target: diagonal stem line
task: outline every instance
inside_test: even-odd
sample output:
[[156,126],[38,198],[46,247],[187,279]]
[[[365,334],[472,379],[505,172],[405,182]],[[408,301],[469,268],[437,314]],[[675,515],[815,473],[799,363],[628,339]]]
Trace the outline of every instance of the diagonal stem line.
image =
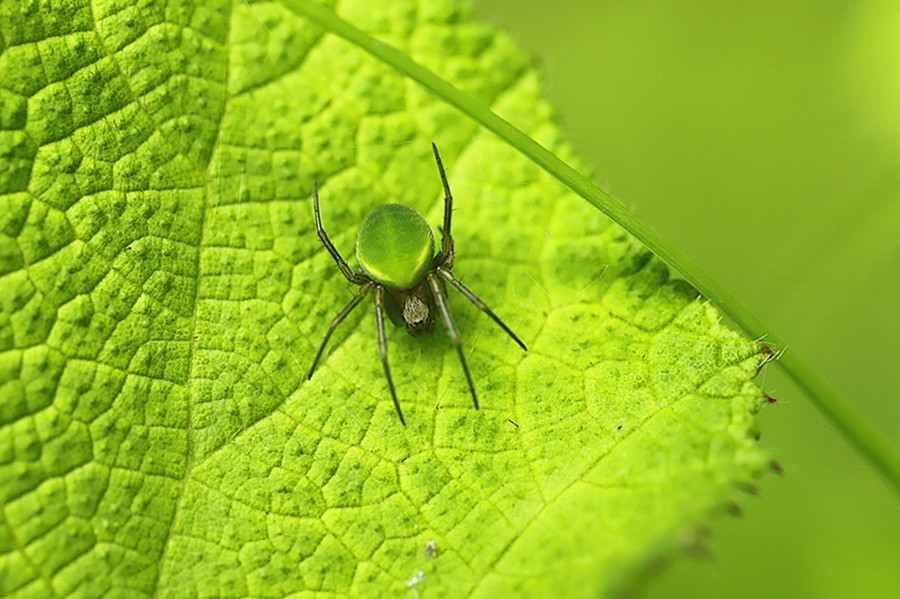
[[[766,336],[766,340],[785,347],[784,342],[735,296],[703,270],[691,259],[662,238],[650,225],[640,220],[623,205],[604,192],[590,179],[577,171],[515,126],[503,119],[478,100],[457,88],[394,47],[371,36],[342,19],[330,9],[312,0],[281,0],[286,7],[370,54],[403,75],[413,80],[511,145],[568,188],[594,205],[639,240],[732,319],[753,338]],[[866,458],[900,494],[900,455],[884,435],[861,416],[853,406],[828,382],[794,352],[788,352],[778,362],[806,393],[816,406],[837,428],[850,444]]]

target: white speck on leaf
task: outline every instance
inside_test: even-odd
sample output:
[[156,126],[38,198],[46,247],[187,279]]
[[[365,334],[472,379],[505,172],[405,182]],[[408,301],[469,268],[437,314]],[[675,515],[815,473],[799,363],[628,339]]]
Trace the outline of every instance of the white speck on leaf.
[[417,598],[419,597],[419,593],[416,587],[424,578],[424,574],[422,571],[418,571],[410,580],[405,581],[405,585],[412,591],[414,597]]

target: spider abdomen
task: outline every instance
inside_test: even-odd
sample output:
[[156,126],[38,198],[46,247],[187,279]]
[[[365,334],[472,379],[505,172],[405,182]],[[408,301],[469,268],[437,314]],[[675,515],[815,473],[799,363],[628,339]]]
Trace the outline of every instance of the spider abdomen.
[[433,232],[427,221],[416,211],[408,206],[397,204],[387,204],[377,208],[365,219],[358,233],[356,248],[359,264],[371,279],[387,288],[403,290],[409,289],[419,283],[432,266],[435,245]]

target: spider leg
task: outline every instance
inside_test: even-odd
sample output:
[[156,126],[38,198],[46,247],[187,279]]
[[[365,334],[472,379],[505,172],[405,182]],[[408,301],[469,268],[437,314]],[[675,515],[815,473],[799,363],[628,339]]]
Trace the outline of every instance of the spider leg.
[[427,278],[436,302],[444,321],[450,337],[455,346],[472,395],[476,411],[479,407],[478,402],[474,387],[467,365],[465,361],[459,333],[454,322],[447,303],[445,293],[441,282],[434,273],[429,273]]
[[317,232],[320,239],[337,264],[342,274],[351,282],[355,284],[363,284],[369,280],[362,275],[353,272],[341,256],[328,237],[321,223],[318,198],[317,185],[317,181],[314,184],[314,210]]
[[308,380],[312,378],[313,373],[327,343],[334,331],[345,318],[360,302],[375,284],[369,281],[361,287],[356,295],[341,311],[333,320],[320,346],[308,375]]
[[433,151],[442,181],[445,194],[443,228],[441,229],[442,237],[442,243],[441,250],[435,258],[434,264],[452,266],[453,260],[453,241],[451,233],[452,197],[442,162],[435,144],[432,143]]
[[463,284],[447,269],[439,266],[436,271],[482,311],[492,318],[509,336],[521,346],[523,350],[527,351],[527,347],[487,306],[483,301],[479,298]]
[[376,324],[377,328],[379,352],[384,368],[389,387],[395,407],[402,424],[406,425],[395,391],[391,376],[387,359],[387,345],[385,332],[384,315],[384,288],[380,286],[375,286],[374,296],[374,300],[376,312]]

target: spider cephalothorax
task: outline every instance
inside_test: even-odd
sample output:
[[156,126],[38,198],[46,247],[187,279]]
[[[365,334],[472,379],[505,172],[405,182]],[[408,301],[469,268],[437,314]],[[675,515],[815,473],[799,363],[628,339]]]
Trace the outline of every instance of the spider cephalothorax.
[[360,269],[354,273],[336,250],[322,227],[318,201],[317,183],[314,187],[314,211],[318,235],[345,277],[360,288],[357,294],[333,320],[317,353],[309,373],[310,379],[330,336],[351,310],[357,306],[369,291],[373,291],[379,351],[394,404],[401,421],[405,426],[405,421],[397,399],[388,364],[384,322],[385,311],[396,326],[403,324],[410,335],[433,331],[435,322],[434,311],[439,311],[457,351],[476,409],[478,401],[463,353],[459,334],[447,305],[445,282],[449,283],[489,316],[525,350],[525,345],[484,303],[451,273],[454,257],[451,229],[452,196],[436,146],[432,145],[445,194],[441,250],[436,255],[434,234],[426,220],[412,208],[398,204],[388,204],[375,209],[364,221],[357,238],[356,251]]
[[432,332],[435,325],[434,309],[435,309],[434,301],[428,286],[427,280],[423,279],[412,288],[402,290],[386,288],[385,302],[388,315],[395,326],[405,326],[407,333],[415,337],[423,332]]

